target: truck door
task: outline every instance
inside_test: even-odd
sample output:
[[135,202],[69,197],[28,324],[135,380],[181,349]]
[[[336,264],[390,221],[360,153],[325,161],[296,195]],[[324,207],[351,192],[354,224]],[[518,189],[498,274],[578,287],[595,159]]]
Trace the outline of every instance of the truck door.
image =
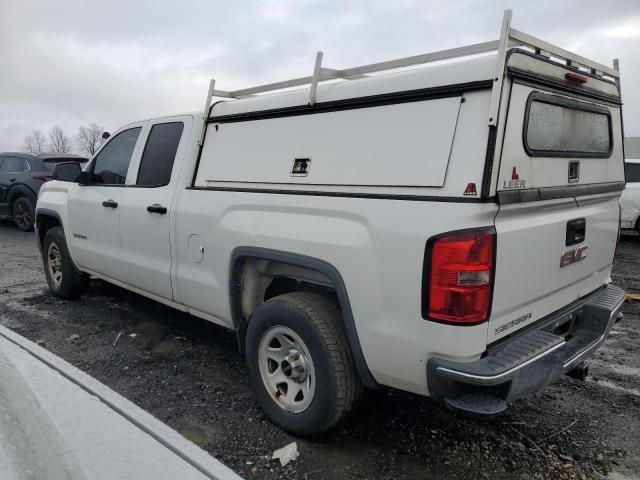
[[173,299],[171,277],[172,256],[170,240],[173,221],[171,208],[176,190],[182,158],[187,147],[192,118],[183,116],[172,119],[163,119],[161,123],[150,124],[140,160],[132,171],[130,185],[123,193],[120,204],[120,234],[122,249],[121,255],[126,283],[151,294],[167,299]]
[[123,281],[124,277],[122,267],[119,228],[119,218],[120,206],[126,190],[125,185],[131,161],[135,157],[142,127],[138,125],[124,130],[114,135],[95,157],[90,167],[91,181],[89,185],[77,185],[68,192],[68,214],[70,229],[68,236],[75,261],[80,268],[91,271],[114,280]]

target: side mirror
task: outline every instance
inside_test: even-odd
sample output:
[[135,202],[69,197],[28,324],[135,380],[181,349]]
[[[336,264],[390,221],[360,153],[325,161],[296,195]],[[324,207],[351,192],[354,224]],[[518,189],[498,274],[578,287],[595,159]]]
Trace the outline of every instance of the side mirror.
[[56,163],[53,173],[53,179],[61,181],[78,183],[77,182],[82,173],[82,169],[80,164],[76,162],[62,162],[57,164]]

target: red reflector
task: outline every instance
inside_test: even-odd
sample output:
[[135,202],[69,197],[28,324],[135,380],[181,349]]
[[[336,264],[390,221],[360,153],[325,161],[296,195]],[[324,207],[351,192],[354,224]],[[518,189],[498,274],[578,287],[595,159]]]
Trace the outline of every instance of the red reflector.
[[573,72],[569,72],[565,73],[565,79],[572,82],[576,83],[583,84],[587,82],[587,77],[578,74]]
[[457,324],[472,324],[486,321],[489,316],[491,303],[495,250],[495,229],[491,227],[468,231],[454,232],[437,237],[429,241],[427,247],[426,269],[423,273],[423,317],[441,322]]
[[472,196],[477,195],[476,184],[474,183],[468,183],[463,194],[463,195]]
[[35,175],[31,178],[45,182],[50,180],[54,177],[51,176],[39,175]]

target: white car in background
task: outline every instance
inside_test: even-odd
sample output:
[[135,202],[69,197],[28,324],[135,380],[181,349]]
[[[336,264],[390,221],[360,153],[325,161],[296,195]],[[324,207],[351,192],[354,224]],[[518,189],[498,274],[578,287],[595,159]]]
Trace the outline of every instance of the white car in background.
[[640,214],[640,159],[627,159],[625,162],[625,168],[626,188],[623,192],[620,198],[621,214],[621,228],[628,230],[635,230],[640,232],[640,225],[638,221]]

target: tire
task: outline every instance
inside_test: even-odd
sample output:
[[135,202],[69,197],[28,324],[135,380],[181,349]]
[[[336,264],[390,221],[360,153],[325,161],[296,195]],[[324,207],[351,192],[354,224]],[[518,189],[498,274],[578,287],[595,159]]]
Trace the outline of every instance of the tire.
[[14,200],[12,207],[12,213],[13,221],[20,230],[25,231],[32,231],[34,228],[34,218],[35,220],[34,206],[33,202],[26,196],[21,196]]
[[355,369],[353,358],[344,333],[339,313],[334,304],[320,295],[304,292],[282,294],[271,299],[259,306],[250,320],[246,335],[246,360],[253,389],[264,412],[276,424],[289,433],[303,437],[317,437],[333,429],[344,420],[362,393],[363,387]]
[[63,230],[61,227],[53,227],[46,232],[43,240],[42,253],[43,263],[46,279],[51,293],[56,297],[66,299],[78,298],[88,290],[89,284],[89,276],[81,272],[77,271],[70,257],[67,246]]

